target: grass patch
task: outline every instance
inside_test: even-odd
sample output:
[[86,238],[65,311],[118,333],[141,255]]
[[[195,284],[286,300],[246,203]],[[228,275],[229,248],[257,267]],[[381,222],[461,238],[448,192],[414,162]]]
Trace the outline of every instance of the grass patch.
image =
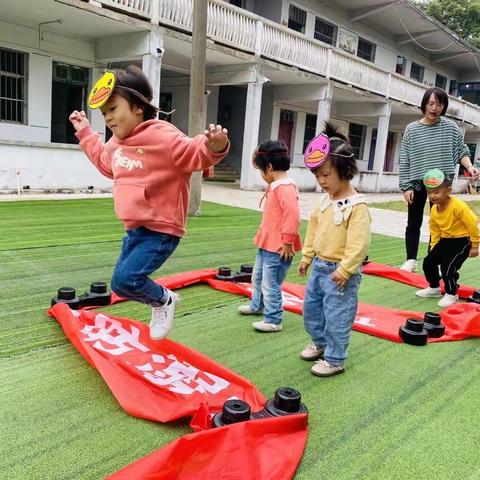
[[[402,201],[391,201],[387,202],[371,203],[370,202],[369,207],[374,208],[391,210],[398,211],[407,212],[407,206],[406,202]],[[480,219],[480,201],[474,200],[476,201],[469,201],[467,202],[469,206]],[[430,209],[428,202],[427,202],[424,209],[424,215],[429,215]]]
[[[297,356],[308,341],[300,316],[286,312],[283,333],[267,336],[254,332],[248,319],[235,312],[244,299],[199,285],[181,290],[182,299],[171,338],[199,350],[250,379],[269,398],[277,387],[290,385],[299,389],[310,412],[308,446],[295,478],[304,480],[331,479],[404,479],[475,478],[479,471],[480,421],[476,400],[480,397],[480,347],[478,339],[416,348],[353,332],[346,375],[323,380],[309,374],[309,365]],[[120,249],[123,228],[113,215],[111,199],[0,203],[0,325],[0,410],[1,418],[0,479],[99,479],[189,431],[186,420],[164,425],[132,418],[121,409],[97,372],[76,352],[55,320],[44,315],[58,287],[70,285],[83,292],[93,280],[108,281]],[[202,217],[189,219],[188,235],[157,275],[223,265],[237,266],[253,261],[256,250],[251,241],[261,217],[257,212],[204,202]],[[416,298],[412,287],[365,275],[360,290],[360,301],[421,311],[438,309],[434,300]],[[375,235],[369,255],[372,260],[394,265],[403,262],[403,240]],[[149,309],[132,301],[104,309],[110,313],[148,322]],[[472,259],[461,268],[462,282],[478,286],[478,259]],[[291,282],[305,282],[296,275],[298,255],[287,277]]]

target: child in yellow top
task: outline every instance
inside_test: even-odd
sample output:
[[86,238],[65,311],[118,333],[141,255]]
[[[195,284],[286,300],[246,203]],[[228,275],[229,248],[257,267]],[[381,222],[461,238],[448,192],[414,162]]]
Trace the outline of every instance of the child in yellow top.
[[358,301],[358,290],[361,278],[359,271],[362,263],[367,254],[370,243],[370,228],[371,220],[365,198],[357,193],[349,182],[358,171],[352,148],[346,137],[327,122],[325,132],[311,141],[305,152],[305,164],[311,169],[325,193],[319,200],[310,217],[298,272],[303,278],[311,264],[312,268],[307,284],[303,310],[304,325],[313,342],[300,353],[301,358],[308,361],[317,360],[311,371],[315,376],[326,377],[343,373],[352,325],[356,316]]
[[433,204],[430,215],[430,250],[423,262],[423,270],[430,287],[415,292],[418,297],[440,297],[440,278],[438,267],[440,266],[441,275],[445,286],[445,295],[437,304],[443,308],[455,304],[458,300],[457,290],[458,290],[459,269],[467,258],[478,256],[479,237],[478,220],[476,216],[465,202],[451,195],[451,181],[440,169],[434,169],[427,172],[423,178],[423,182],[426,188],[429,201]]

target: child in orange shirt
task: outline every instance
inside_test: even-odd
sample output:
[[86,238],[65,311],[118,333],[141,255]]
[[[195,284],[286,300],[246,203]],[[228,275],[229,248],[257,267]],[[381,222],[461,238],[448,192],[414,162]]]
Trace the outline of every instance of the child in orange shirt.
[[300,217],[298,198],[298,190],[295,183],[286,173],[290,167],[290,159],[287,146],[280,140],[267,140],[259,145],[253,156],[254,167],[260,170],[263,179],[268,185],[261,202],[265,199],[262,221],[255,237],[254,242],[258,248],[252,279],[253,294],[250,304],[239,306],[239,312],[244,315],[263,315],[265,319],[252,323],[255,330],[265,332],[277,332],[281,330],[282,315],[283,311],[281,286],[291,265],[294,254],[302,249],[302,245],[299,233]]

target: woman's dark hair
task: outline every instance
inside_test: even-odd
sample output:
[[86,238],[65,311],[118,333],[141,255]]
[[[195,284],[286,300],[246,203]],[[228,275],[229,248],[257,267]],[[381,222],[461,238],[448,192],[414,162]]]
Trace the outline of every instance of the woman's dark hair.
[[253,162],[255,166],[265,173],[266,173],[269,164],[271,164],[273,171],[287,171],[290,167],[290,158],[288,149],[284,142],[280,140],[264,140],[257,148],[253,156]]
[[438,87],[432,87],[427,90],[424,94],[421,103],[421,110],[424,115],[426,112],[426,106],[432,94],[433,94],[439,104],[443,105],[443,109],[440,115],[444,115],[446,112],[449,104],[448,95],[444,90]]
[[[126,99],[131,108],[135,106],[141,108],[144,114],[144,121],[156,118],[157,116],[158,109],[149,103],[153,98],[152,88],[147,78],[143,72],[139,67],[133,65],[128,67],[124,70],[120,69],[114,69],[116,76],[116,82],[114,90],[114,93],[119,95]],[[133,91],[137,92],[141,95],[136,95]],[[121,88],[115,88],[118,87],[125,87],[125,89]]]
[[[323,133],[329,137],[330,141],[330,151],[328,157],[333,167],[337,172],[340,179],[346,180],[350,180],[358,173],[358,169],[352,146],[351,146],[347,137],[343,135],[339,129],[331,123],[327,121],[324,128]],[[311,170],[315,175],[320,167],[318,167]]]

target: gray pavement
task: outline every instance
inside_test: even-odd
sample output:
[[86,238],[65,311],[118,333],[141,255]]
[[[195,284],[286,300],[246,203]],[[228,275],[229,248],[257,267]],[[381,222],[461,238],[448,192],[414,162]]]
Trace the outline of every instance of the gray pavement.
[[[264,193],[260,191],[245,191],[240,189],[238,183],[226,183],[204,182],[202,189],[202,199],[211,202],[260,211],[259,201]],[[403,238],[407,219],[406,213],[390,210],[370,208],[372,219],[372,232],[388,236]],[[0,201],[49,200],[54,200],[96,198],[111,198],[111,193],[83,193],[77,194],[73,193],[53,194],[31,193],[23,193],[19,195],[13,194],[0,194]],[[312,192],[300,192],[300,199],[301,217],[307,220],[320,193]],[[368,204],[374,203],[403,200],[403,196],[399,193],[391,194],[366,194]],[[421,241],[428,241],[428,217],[424,217],[421,235]],[[480,196],[476,195],[456,194],[465,201],[480,200]]]

